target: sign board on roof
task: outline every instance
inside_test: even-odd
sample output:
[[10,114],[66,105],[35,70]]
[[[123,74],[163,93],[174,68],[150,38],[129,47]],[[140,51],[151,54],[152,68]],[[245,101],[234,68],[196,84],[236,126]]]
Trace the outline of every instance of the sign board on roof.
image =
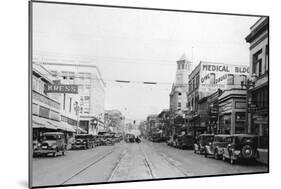
[[200,74],[199,83],[199,88],[200,98],[202,98],[211,94],[215,92],[219,89],[220,89],[224,90],[229,88],[240,87],[241,81],[245,80],[249,74],[249,67],[244,65],[236,65],[217,63],[201,62]]
[[78,85],[70,85],[54,84],[45,84],[45,92],[48,93],[67,93],[78,94]]

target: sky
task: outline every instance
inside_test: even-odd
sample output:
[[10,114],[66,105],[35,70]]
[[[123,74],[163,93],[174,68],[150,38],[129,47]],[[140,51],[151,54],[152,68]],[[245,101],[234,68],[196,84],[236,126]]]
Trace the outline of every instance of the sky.
[[[164,109],[169,109],[169,94],[175,78],[176,68],[176,61],[185,53],[187,58],[192,62],[194,68],[201,61],[207,61],[231,64],[249,65],[249,44],[246,43],[245,38],[250,31],[250,27],[260,18],[256,17],[221,15],[194,13],[145,10],[66,5],[33,3],[33,57],[53,59],[87,61],[99,67],[106,84],[105,109],[119,109],[127,119],[138,120],[145,119],[147,115],[160,113]],[[158,85],[143,85],[142,81],[158,82]],[[111,80],[128,80],[132,83],[116,83]]]

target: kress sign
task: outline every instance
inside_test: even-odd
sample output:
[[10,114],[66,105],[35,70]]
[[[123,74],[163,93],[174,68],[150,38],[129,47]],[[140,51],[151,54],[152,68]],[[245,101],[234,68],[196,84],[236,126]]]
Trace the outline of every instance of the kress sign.
[[70,85],[54,84],[45,84],[45,93],[67,93],[78,94],[78,86],[76,85]]

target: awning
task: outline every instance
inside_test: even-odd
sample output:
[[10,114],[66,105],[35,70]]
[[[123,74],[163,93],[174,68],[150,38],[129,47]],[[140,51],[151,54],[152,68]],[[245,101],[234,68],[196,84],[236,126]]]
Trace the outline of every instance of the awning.
[[79,127],[78,126],[78,131],[80,131],[82,133],[87,133],[87,131]]
[[32,116],[32,128],[45,128],[57,130],[57,127],[47,121],[49,120],[47,119],[36,116]]
[[63,130],[67,131],[68,132],[76,132],[75,128],[67,123],[65,122],[61,122],[62,127],[63,125]]

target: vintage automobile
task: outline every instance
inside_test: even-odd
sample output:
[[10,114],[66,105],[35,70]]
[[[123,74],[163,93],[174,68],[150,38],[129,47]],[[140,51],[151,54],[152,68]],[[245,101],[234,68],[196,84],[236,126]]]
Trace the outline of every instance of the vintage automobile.
[[214,157],[215,159],[219,159],[221,158],[223,153],[223,149],[231,142],[231,135],[215,135],[213,141],[205,145],[205,148],[204,153],[205,157],[209,156],[210,155]]
[[213,141],[214,137],[214,134],[202,134],[198,136],[195,141],[194,146],[194,153],[203,154],[205,150],[205,145]]
[[176,139],[176,147],[177,147],[181,149],[193,148],[194,144],[194,140],[192,135],[182,134],[184,135],[179,135]]
[[125,136],[125,142],[132,143],[136,142],[135,141],[135,135],[130,133],[127,133]]
[[255,159],[258,155],[257,149],[258,141],[258,137],[257,135],[243,134],[233,134],[235,135],[231,135],[231,141],[223,150],[223,154],[222,156],[223,160],[229,159],[231,164],[233,164],[237,161],[241,159]]
[[59,132],[45,132],[47,133],[43,133],[43,134],[40,140],[41,140],[40,144],[41,145],[34,149],[34,155],[45,155],[52,154],[52,156],[56,157],[58,153],[61,153],[63,155],[65,154],[66,146],[65,137],[63,133]]
[[94,136],[91,134],[77,134],[75,137],[75,141],[72,145],[72,149],[88,149],[92,148],[96,146],[94,140]]

